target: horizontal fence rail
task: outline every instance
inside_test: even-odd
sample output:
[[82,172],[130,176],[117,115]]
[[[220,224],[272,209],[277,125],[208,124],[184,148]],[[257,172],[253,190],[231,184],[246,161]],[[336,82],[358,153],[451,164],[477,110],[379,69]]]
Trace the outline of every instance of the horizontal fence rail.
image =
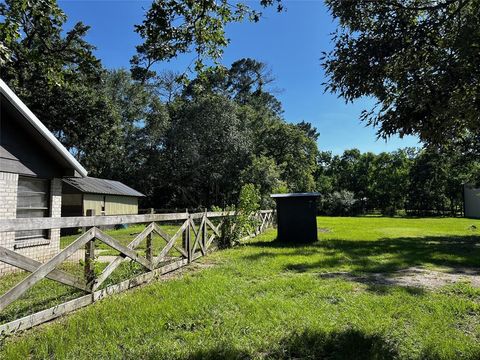
[[[139,215],[45,218],[33,218],[0,220],[0,233],[5,232],[47,229],[83,228],[87,229],[56,255],[45,263],[41,263],[12,250],[0,246],[0,261],[30,273],[0,297],[0,313],[43,279],[48,279],[81,291],[86,294],[50,308],[0,325],[0,337],[19,331],[27,329],[93,303],[109,295],[121,292],[148,282],[160,276],[178,269],[207,254],[215,240],[221,238],[225,218],[235,216],[235,212],[206,212],[199,213],[151,214]],[[145,224],[145,228],[126,245],[105,232],[102,227],[122,224]],[[104,286],[118,268],[126,261],[136,264],[142,269],[141,274],[108,286]],[[255,230],[247,234],[244,239],[258,235],[274,223],[274,214],[272,210],[260,210],[252,216],[256,221]],[[84,251],[83,276],[74,275],[58,268],[78,251]],[[96,268],[97,247],[101,244],[119,253],[99,272]],[[174,234],[166,233],[159,222],[181,222],[180,226]],[[152,239],[156,235],[162,242],[162,246],[154,246]],[[138,249],[141,244],[145,244],[145,249]]]

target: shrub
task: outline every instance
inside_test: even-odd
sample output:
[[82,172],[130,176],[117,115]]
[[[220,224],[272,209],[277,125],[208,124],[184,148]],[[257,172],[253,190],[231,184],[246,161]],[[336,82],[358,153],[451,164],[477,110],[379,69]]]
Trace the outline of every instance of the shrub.
[[259,223],[255,215],[260,208],[260,203],[261,197],[257,188],[252,184],[245,184],[242,188],[240,192],[238,204],[235,208],[235,215],[224,219],[221,230],[222,231],[222,235],[219,241],[219,248],[227,248],[238,244],[241,238],[249,234],[254,232]]
[[325,196],[322,200],[321,204],[325,213],[332,216],[345,216],[352,215],[355,213],[357,201],[354,196],[354,193],[346,190],[342,190],[340,191],[336,191],[332,193]]

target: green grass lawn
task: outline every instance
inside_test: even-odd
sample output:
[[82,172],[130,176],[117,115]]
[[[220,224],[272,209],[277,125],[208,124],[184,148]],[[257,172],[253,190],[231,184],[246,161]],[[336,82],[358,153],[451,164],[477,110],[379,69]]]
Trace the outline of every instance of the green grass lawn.
[[167,281],[156,282],[135,290],[108,298],[59,320],[7,339],[3,342],[0,354],[2,358],[139,359],[234,359],[263,358],[340,359],[480,359],[480,290],[465,283],[452,284],[431,290],[392,285],[375,284],[335,275],[340,274],[364,275],[381,273],[387,275],[408,267],[421,267],[451,272],[466,268],[480,268],[480,221],[461,219],[414,219],[373,217],[357,218],[333,218],[319,217],[320,241],[310,246],[290,246],[274,243],[275,231],[271,230],[242,246],[212,254],[198,261],[203,265]]

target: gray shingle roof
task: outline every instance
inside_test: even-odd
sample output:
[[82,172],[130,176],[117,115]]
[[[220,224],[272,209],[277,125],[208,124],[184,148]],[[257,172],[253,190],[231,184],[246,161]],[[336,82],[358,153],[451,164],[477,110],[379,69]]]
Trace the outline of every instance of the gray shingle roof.
[[80,191],[84,193],[89,193],[111,195],[118,195],[140,197],[146,196],[141,193],[118,181],[96,178],[91,177],[87,177],[81,178],[72,177],[70,178],[63,178],[63,181],[67,184],[72,186]]

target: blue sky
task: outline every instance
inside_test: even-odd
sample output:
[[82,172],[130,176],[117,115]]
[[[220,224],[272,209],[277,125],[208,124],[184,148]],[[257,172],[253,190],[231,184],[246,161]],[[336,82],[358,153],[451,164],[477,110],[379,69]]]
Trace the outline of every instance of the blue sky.
[[[272,10],[266,11],[262,20],[257,24],[247,23],[229,25],[226,32],[232,43],[227,48],[222,62],[227,65],[241,58],[250,57],[267,63],[276,79],[273,87],[284,106],[286,120],[292,122],[309,121],[321,132],[318,144],[320,149],[340,153],[347,149],[356,147],[363,151],[381,152],[394,150],[400,147],[418,146],[417,138],[411,137],[402,139],[392,138],[386,144],[384,140],[376,140],[375,129],[366,126],[358,120],[362,109],[370,107],[373,101],[369,99],[361,100],[353,104],[347,104],[335,95],[325,93],[322,84],[325,80],[325,75],[320,65],[321,52],[329,50],[332,46],[329,35],[336,27],[321,0],[291,0],[285,2],[286,12],[278,14]],[[145,11],[150,7],[150,1],[132,0],[60,0],[59,4],[69,17],[68,26],[79,20],[92,27],[86,39],[97,47],[96,54],[107,68],[129,67],[129,61],[141,39],[133,30],[133,25],[141,22]],[[184,72],[192,57],[184,56],[169,63],[162,63],[158,69],[170,69]],[[257,2],[251,1],[250,5],[255,6]]]

